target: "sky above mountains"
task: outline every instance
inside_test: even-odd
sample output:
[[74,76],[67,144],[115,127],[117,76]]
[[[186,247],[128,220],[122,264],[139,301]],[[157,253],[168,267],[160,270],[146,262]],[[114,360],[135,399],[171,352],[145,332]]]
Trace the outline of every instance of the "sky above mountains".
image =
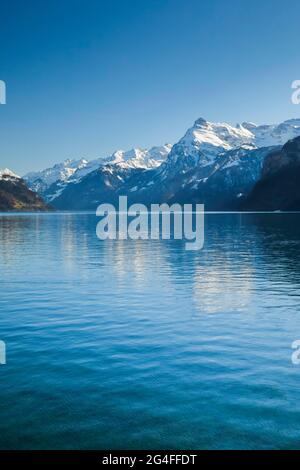
[[261,123],[277,122],[300,116],[300,107],[291,103],[291,83],[300,77],[299,42],[299,23],[300,5],[298,1],[258,0],[199,1],[195,0],[118,0],[111,1],[93,0],[46,0],[42,2],[35,0],[9,2],[5,0],[0,5],[1,22],[0,37],[0,79],[7,83],[7,105],[0,105],[0,167],[8,167],[20,174],[52,165],[67,158],[94,158],[108,155],[118,148],[149,147],[167,142],[176,142],[198,117],[202,116],[211,121],[242,122],[246,120]]

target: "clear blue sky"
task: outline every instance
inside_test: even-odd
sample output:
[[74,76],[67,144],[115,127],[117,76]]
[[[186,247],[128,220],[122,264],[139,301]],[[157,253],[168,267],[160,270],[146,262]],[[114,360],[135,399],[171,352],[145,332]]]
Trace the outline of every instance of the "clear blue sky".
[[275,122],[300,115],[300,106],[291,105],[291,82],[300,78],[300,4],[299,0],[156,0],[0,0],[0,78],[7,82],[7,105],[0,107],[0,167],[7,166],[21,174],[32,169],[40,169],[70,157],[85,157],[89,159],[106,155],[118,148],[144,147],[178,140],[195,119],[201,116],[209,120],[235,122],[247,120],[258,122]]

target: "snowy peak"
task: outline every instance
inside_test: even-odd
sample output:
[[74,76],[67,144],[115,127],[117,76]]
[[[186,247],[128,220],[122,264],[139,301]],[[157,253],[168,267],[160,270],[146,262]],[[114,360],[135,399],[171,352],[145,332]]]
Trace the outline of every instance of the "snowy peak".
[[287,141],[300,135],[300,119],[295,119],[286,121],[280,124],[272,125],[257,125],[251,122],[244,122],[235,126],[225,123],[215,123],[207,121],[203,118],[199,118],[173,148],[169,156],[166,166],[170,167],[179,166],[182,172],[188,167],[193,167],[199,165],[204,166],[212,164],[219,154],[250,144],[254,148],[258,148],[284,145]]
[[68,159],[61,163],[56,164],[52,167],[38,172],[32,172],[25,175],[24,178],[30,186],[33,189],[37,192],[43,192],[53,184],[58,181],[66,181],[78,170],[83,168],[87,165],[88,161],[84,159],[76,160],[72,159]]
[[219,153],[220,149],[229,150],[239,147],[244,144],[252,144],[257,147],[262,147],[278,145],[284,145],[287,141],[300,135],[300,119],[292,119],[279,124],[263,125],[258,125],[251,122],[244,122],[235,126],[225,123],[215,123],[209,122],[202,118],[195,121],[194,126],[189,129],[183,138],[179,143],[188,146],[196,147],[202,151],[208,150],[209,151]]
[[194,126],[189,129],[183,138],[179,143],[188,146],[192,145],[202,151],[207,151],[214,154],[219,153],[223,150],[230,150],[241,146],[246,143],[251,143],[253,140],[253,135],[248,129],[243,126],[239,125],[235,127],[225,123],[212,123],[201,118],[195,121]]
[[122,169],[150,169],[157,168],[167,157],[172,147],[169,143],[166,145],[152,148],[148,150],[138,148],[127,151],[119,150],[115,152],[110,156],[105,158],[99,158],[89,161],[85,159],[76,160],[74,159],[66,159],[63,163],[59,163],[50,168],[37,172],[30,172],[23,177],[31,189],[41,194],[50,201],[61,193],[68,184],[73,183],[78,183],[87,175],[107,165]]
[[188,129],[184,136],[178,143],[173,146],[168,159],[166,165],[172,172],[176,171],[184,171],[199,165],[204,166],[212,164],[215,160],[216,156],[222,153],[252,142],[252,134],[246,129],[240,126],[234,127],[226,123],[215,123],[209,122],[202,118],[197,119],[192,127]]
[[113,165],[117,165],[124,168],[143,168],[146,163],[145,161],[147,157],[147,151],[139,148],[135,148],[128,151],[118,150],[114,152],[111,156],[105,159],[105,163],[108,163]]
[[20,179],[20,177],[13,172],[7,168],[3,169],[0,169],[0,180],[7,180],[16,179]]
[[253,123],[249,122],[244,122],[241,126],[249,131],[251,135],[251,141],[258,147],[263,147],[279,145],[284,145],[287,141],[295,138],[300,135],[300,119],[292,119],[283,122],[279,124],[263,125],[257,125]]
[[251,141],[251,135],[248,130],[243,128],[240,126],[234,127],[226,123],[212,123],[201,118],[196,121],[194,125],[187,133],[185,137],[186,138],[192,137],[193,141],[200,145],[206,144],[206,146],[212,145],[212,151],[214,147],[223,147],[225,151]]
[[116,165],[122,168],[131,168],[150,169],[157,168],[165,160],[169,153],[172,147],[170,144],[165,144],[167,145],[157,147],[153,147],[149,150],[137,148],[127,151],[119,150],[113,153],[111,156],[104,160],[104,163],[107,164]]

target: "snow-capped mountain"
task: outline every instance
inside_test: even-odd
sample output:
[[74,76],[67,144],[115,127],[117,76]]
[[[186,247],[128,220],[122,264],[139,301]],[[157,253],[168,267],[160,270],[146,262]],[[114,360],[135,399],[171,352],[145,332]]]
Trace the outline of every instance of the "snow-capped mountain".
[[95,159],[90,161],[85,159],[75,160],[68,159],[62,163],[54,165],[52,168],[48,168],[39,172],[32,172],[25,175],[24,179],[31,189],[44,196],[48,202],[52,201],[62,193],[68,184],[76,184],[89,174],[108,165],[113,166],[119,169],[142,169],[144,170],[156,168],[166,159],[172,147],[169,143],[166,145],[152,148],[148,150],[138,148],[127,151],[118,150],[108,157]]
[[258,147],[263,147],[277,145],[283,145],[289,140],[293,139],[299,135],[300,129],[300,120],[294,120],[286,121],[278,125],[264,125],[258,126],[252,123],[244,123],[240,126],[244,129],[246,129],[253,135],[252,142]]
[[31,172],[27,174],[23,177],[32,190],[42,194],[53,184],[59,181],[64,182],[73,176],[76,171],[85,168],[88,163],[88,161],[84,159],[76,160],[66,159],[63,163],[59,163],[50,168],[37,172]]
[[246,129],[242,128],[242,126],[234,127],[225,123],[211,123],[200,117],[179,141],[174,147],[170,158],[174,162],[187,157],[194,159],[195,164],[198,164],[199,160],[199,152],[205,155],[205,163],[211,163],[212,159],[218,154],[224,151],[233,149],[242,145],[242,144],[251,142],[252,134]]
[[285,121],[279,124],[265,125],[259,125],[249,122],[244,122],[234,127],[226,123],[212,123],[200,118],[195,122],[194,126],[190,129],[179,143],[189,147],[196,147],[203,152],[207,154],[211,154],[219,153],[219,149],[229,150],[239,147],[243,144],[248,143],[252,144],[257,147],[264,147],[280,145],[284,145],[288,141],[300,135],[300,119],[294,119]]
[[7,168],[3,169],[0,169],[0,180],[9,180],[20,179],[20,177],[13,172]]
[[118,195],[126,194],[132,202],[156,203],[169,202],[204,202],[209,210],[223,210],[237,208],[239,201],[246,197],[260,178],[265,158],[270,152],[280,150],[287,141],[300,135],[300,119],[289,120],[277,125],[258,125],[248,122],[233,126],[226,123],[211,123],[200,117],[194,124],[174,146],[168,145],[153,148],[149,150],[135,149],[126,152],[117,151],[107,158],[92,160],[67,161],[43,172],[27,175],[26,179],[32,188],[37,190],[58,209],[94,209],[102,202],[115,202]]
[[178,171],[182,171],[199,165],[203,166],[212,164],[217,156],[221,153],[237,148],[245,144],[251,144],[257,148],[283,145],[289,140],[300,135],[300,120],[292,120],[286,121],[278,125],[257,125],[245,122],[234,127],[226,123],[211,123],[200,117],[193,125],[172,149],[165,165],[163,165],[162,170],[173,173]]
[[202,168],[200,167],[194,169],[189,173],[183,175],[180,187],[175,188],[174,194],[170,201],[173,202],[177,201],[182,203],[186,200],[193,203],[201,201],[205,204],[206,210],[234,210],[238,209],[242,201],[250,192],[261,175],[264,162],[268,154],[279,147],[268,147],[256,148],[250,144],[245,144],[240,147],[220,154],[213,164]]
[[251,190],[260,177],[264,161],[268,154],[278,147],[269,147],[257,148],[251,144],[244,144],[240,147],[220,153],[210,164],[193,166],[182,171],[172,172],[161,171],[162,165],[159,169],[143,173],[138,173],[129,178],[120,189],[119,194],[127,194],[130,203],[141,202],[146,204],[166,202],[171,203],[192,203],[201,202],[205,204],[207,210],[233,210],[237,209],[241,201]]
[[139,149],[139,148],[126,151],[121,150],[114,152],[111,156],[104,160],[103,164],[117,165],[122,168],[127,169],[131,168],[150,169],[157,168],[165,160],[172,148],[171,144],[167,144],[163,146],[154,147],[148,150]]

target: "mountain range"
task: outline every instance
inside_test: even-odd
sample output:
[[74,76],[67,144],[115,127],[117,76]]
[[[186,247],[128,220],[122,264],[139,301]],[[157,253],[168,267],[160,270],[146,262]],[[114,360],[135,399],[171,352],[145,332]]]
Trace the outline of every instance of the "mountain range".
[[159,147],[154,147],[149,150],[145,150],[137,148],[127,151],[119,150],[115,152],[110,156],[89,161],[85,159],[75,160],[68,159],[63,162],[41,171],[28,173],[24,178],[31,189],[39,193],[49,202],[55,201],[69,185],[80,183],[88,175],[103,168],[113,168],[117,171],[128,173],[136,169],[140,170],[157,168],[163,161],[170,151],[172,146],[169,144]]
[[147,150],[141,149],[133,149],[129,151],[116,151],[110,156],[90,161],[85,159],[75,160],[67,160],[39,172],[31,172],[24,176],[24,180],[31,191],[38,193],[46,202],[59,210],[95,210],[101,202],[116,203],[119,195],[127,195],[130,203],[137,202],[148,204],[165,202],[172,203],[200,202],[205,204],[206,210],[263,210],[268,207],[272,210],[285,210],[296,205],[291,201],[286,205],[280,203],[280,196],[276,199],[268,198],[270,178],[279,178],[278,174],[285,174],[298,164],[298,159],[290,157],[298,152],[298,144],[300,133],[300,119],[288,120],[276,125],[257,125],[248,121],[235,126],[225,123],[211,123],[200,117],[175,145],[168,144]]

